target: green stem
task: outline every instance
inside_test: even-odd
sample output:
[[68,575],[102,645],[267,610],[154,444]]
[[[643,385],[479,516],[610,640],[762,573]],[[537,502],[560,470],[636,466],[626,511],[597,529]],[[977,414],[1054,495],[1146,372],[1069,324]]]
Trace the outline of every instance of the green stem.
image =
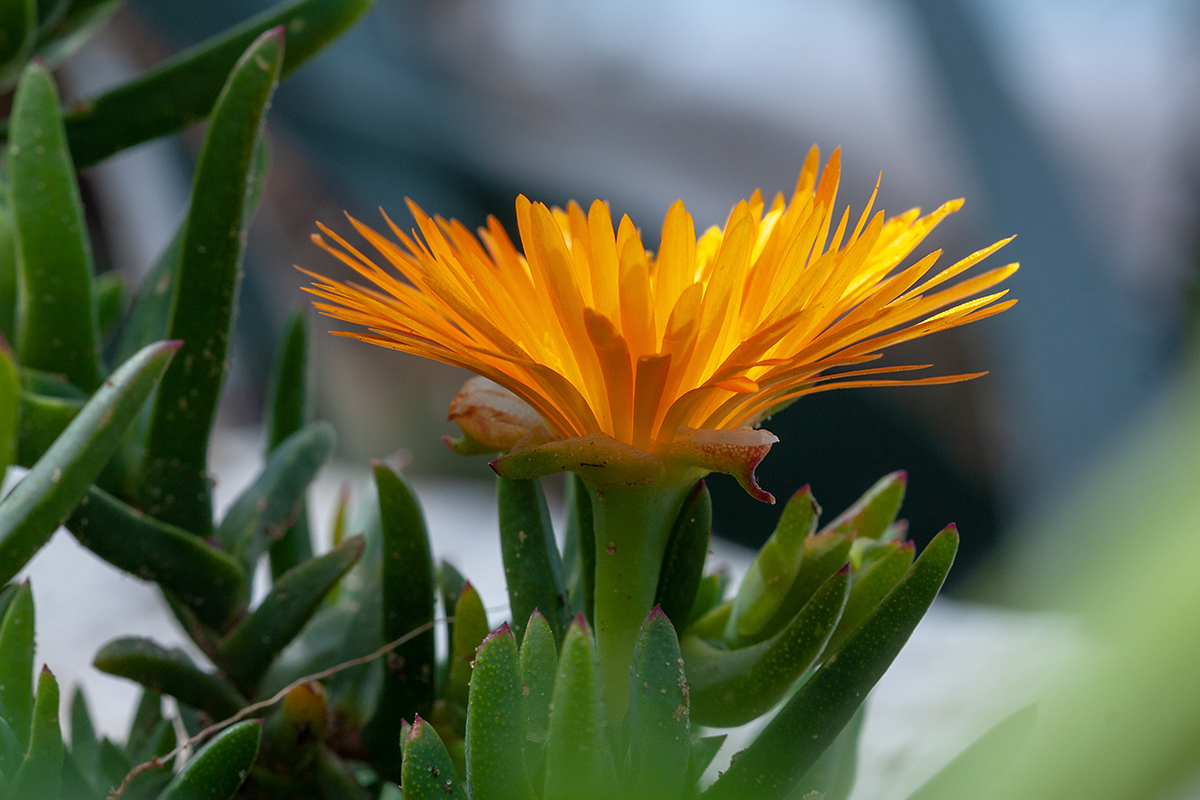
[[641,625],[652,609],[665,549],[674,523],[688,492],[702,473],[696,469],[672,478],[634,486],[598,486],[587,484],[592,503],[596,549],[594,610],[595,632],[599,654],[604,700],[610,722],[617,723],[628,709],[629,677],[635,644]]

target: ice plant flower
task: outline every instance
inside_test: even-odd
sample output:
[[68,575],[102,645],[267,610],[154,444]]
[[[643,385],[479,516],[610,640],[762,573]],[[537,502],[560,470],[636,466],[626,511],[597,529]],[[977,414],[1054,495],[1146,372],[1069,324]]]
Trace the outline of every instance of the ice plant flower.
[[756,483],[753,471],[777,438],[756,425],[772,413],[803,395],[835,388],[954,382],[984,373],[913,378],[905,374],[930,365],[870,366],[885,348],[997,314],[1015,303],[992,289],[1016,271],[1015,263],[950,283],[1008,242],[1000,241],[932,274],[939,251],[903,267],[903,262],[934,227],[962,204],[952,200],[924,217],[917,209],[889,219],[869,201],[852,228],[849,209],[834,215],[841,161],[836,151],[822,171],[816,147],[808,155],[790,201],[778,194],[768,206],[760,192],[734,206],[725,226],[697,234],[681,200],[667,212],[657,253],[649,252],[627,215],[615,228],[605,203],[559,209],[517,198],[520,250],[493,217],[476,237],[459,222],[430,216],[410,202],[418,228],[409,234],[385,216],[395,241],[350,218],[384,266],[323,225],[314,241],[356,271],[367,283],[342,282],[312,273],[319,311],[365,329],[339,334],[466,368],[481,377],[469,380],[449,408],[464,436],[450,444],[463,453],[507,453],[492,463],[501,478],[533,478],[568,469],[582,476],[592,495],[597,551],[595,621],[605,678],[609,712],[619,719],[633,637],[651,606],[669,529],[690,486],[708,471],[730,472],[754,497],[773,501]]

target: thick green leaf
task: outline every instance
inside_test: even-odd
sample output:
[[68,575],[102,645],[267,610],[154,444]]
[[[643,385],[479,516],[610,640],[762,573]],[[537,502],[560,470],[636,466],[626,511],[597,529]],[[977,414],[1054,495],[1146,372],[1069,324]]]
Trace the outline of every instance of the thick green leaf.
[[37,55],[52,68],[74,54],[123,4],[124,0],[69,0],[65,4],[65,11],[58,20],[49,26],[43,26],[37,45]]
[[835,655],[852,634],[867,618],[870,614],[904,577],[912,565],[916,546],[910,542],[894,548],[885,556],[860,572],[854,573],[850,595],[836,629],[826,648],[824,656],[827,659]]
[[19,68],[31,50],[36,39],[38,18],[37,7],[37,0],[8,0],[0,5],[0,78],[7,81],[15,70]]
[[714,736],[701,737],[693,741],[691,745],[685,793],[684,797],[689,799],[698,796],[698,784],[702,776],[716,756],[728,736],[723,734]]
[[22,389],[19,394],[19,426],[17,439],[16,462],[22,466],[29,467],[45,454],[70,423],[79,413],[85,404],[84,400],[42,395]]
[[517,644],[506,622],[485,639],[477,652],[470,694],[466,735],[466,754],[468,795],[474,800],[534,800],[535,795],[525,768],[525,733],[521,676]]
[[16,346],[21,362],[26,366],[65,374],[76,386],[91,391],[103,380],[97,355],[98,334],[95,299],[93,295],[92,258],[77,185],[59,109],[58,94],[47,68],[35,63],[26,67],[15,94],[8,151],[10,202],[15,225],[19,281]]
[[3,796],[4,789],[7,785],[7,780],[14,776],[25,756],[24,749],[4,716],[0,714],[0,777],[4,777],[4,781],[0,781],[0,796]]
[[608,736],[596,647],[585,619],[580,615],[570,626],[564,639],[555,681],[545,753],[543,800],[608,800],[616,795],[616,777]]
[[689,690],[684,671],[684,664],[675,630],[667,616],[657,605],[642,626],[635,649],[630,682],[630,732],[629,751],[632,797],[641,800],[679,800],[685,789],[691,750],[689,711]]
[[[1036,719],[1036,706],[1030,705],[1019,710],[1003,720],[965,749],[912,794],[907,800],[978,800],[985,797],[990,789],[996,785],[1012,765],[1030,738]],[[970,791],[969,786],[974,786],[975,791]]]
[[543,774],[544,751],[549,725],[550,711],[558,663],[558,655],[553,634],[543,615],[535,610],[528,621],[525,637],[520,646],[520,659],[525,737],[527,774],[535,777]]
[[879,538],[895,519],[903,500],[906,491],[907,475],[906,471],[897,471],[883,477],[875,484],[857,501],[822,529],[822,532],[836,532],[851,538]]
[[259,683],[276,656],[301,630],[319,606],[326,593],[354,564],[362,554],[364,543],[363,536],[354,536],[324,555],[310,560],[281,576],[263,602],[236,626],[222,645],[220,663],[226,676],[247,696],[254,696]]
[[237,561],[192,534],[148,516],[93,486],[67,521],[66,526],[80,543],[111,564],[142,579],[152,581],[169,590],[193,611],[200,620],[215,630],[223,630],[248,597],[248,578]]
[[102,775],[100,769],[100,760],[98,739],[82,687],[77,687],[72,700],[71,715],[71,755],[75,765],[93,788],[101,788]]
[[691,613],[688,622],[689,626],[709,613],[724,601],[724,595],[729,582],[728,572],[723,568],[719,568],[712,573],[703,577],[698,586]]
[[742,580],[735,595],[725,639],[733,646],[744,643],[764,629],[784,600],[800,569],[807,539],[815,531],[820,509],[807,485],[794,494],[784,509],[775,530],[760,549]]
[[38,683],[28,750],[25,759],[9,786],[9,797],[24,800],[58,800],[64,754],[64,748],[59,723],[59,688],[56,680],[48,668],[43,667]]
[[156,735],[156,730],[160,723],[164,721],[161,711],[162,697],[159,692],[144,687],[126,738],[125,750],[132,762],[137,763],[148,759],[150,755],[143,755],[149,750],[152,755],[155,746],[152,742]]
[[404,800],[466,800],[466,795],[445,746],[432,726],[417,715],[405,739],[401,783],[404,788]]
[[711,498],[705,482],[701,480],[685,500],[668,541],[656,591],[656,604],[669,619],[683,627],[691,616],[691,611],[696,599],[708,550],[711,528],[712,509]]
[[812,800],[816,797],[826,800],[846,800],[853,788],[857,776],[858,744],[866,709],[864,704],[803,778],[788,800]]
[[818,589],[835,573],[849,563],[852,541],[841,533],[827,532],[810,536],[805,542],[805,554],[798,574],[787,594],[771,619],[753,640],[761,640],[773,635],[790,623]]
[[[361,728],[375,711],[382,681],[384,667],[378,658],[369,663],[341,671],[331,678],[329,689],[330,707],[347,719],[347,725]],[[357,607],[343,637],[336,663],[341,663],[367,655],[379,649],[384,643],[382,635],[382,598],[381,581],[377,573],[375,579],[363,585],[362,595],[353,602]]]
[[953,562],[959,537],[952,525],[936,535],[901,582],[846,643],[836,659],[824,665],[781,709],[756,740],[736,757],[729,769],[703,795],[710,800],[722,800],[752,796],[766,800],[786,798],[853,716],[864,699],[894,659],[935,598]]
[[97,787],[96,782],[86,777],[78,765],[73,753],[68,752],[64,754],[62,766],[59,800],[105,800],[105,793]]
[[120,441],[121,435],[163,373],[179,345],[174,342],[162,342],[145,348],[124,364],[103,385],[52,446],[0,504],[0,580],[5,582],[15,575],[68,516],[87,491]]
[[0,175],[0,337],[15,342],[16,330],[17,286],[18,282],[14,223],[9,205],[7,180],[5,176]]
[[183,651],[178,649],[168,650],[147,639],[129,637],[115,640],[103,646],[94,659],[94,666],[103,672],[132,680],[147,688],[173,697],[181,703],[206,712],[214,720],[227,719],[248,703],[225,678],[200,670]]
[[[307,390],[307,334],[303,310],[293,314],[285,331],[283,341],[276,358],[266,409],[264,424],[268,453],[278,447],[285,439],[303,428],[306,422]],[[273,577],[277,578],[293,567],[313,557],[313,549],[306,504],[302,501],[296,512],[295,521],[281,536],[270,544],[270,563]]]
[[437,581],[438,591],[447,615],[451,619],[447,619],[448,640],[453,642],[454,630],[453,610],[467,582],[465,578],[457,568],[445,560],[441,560],[438,565],[436,577]]
[[490,630],[482,601],[473,586],[467,582],[453,608],[455,623],[450,643],[448,679],[445,694],[445,699],[460,735],[464,732],[469,694],[469,684],[476,650]]
[[542,612],[554,633],[556,642],[561,643],[566,630],[567,596],[561,561],[544,495],[537,479],[523,480],[497,478],[497,496],[502,554],[513,621],[513,631],[519,644],[523,637],[526,622],[535,609]]
[[565,500],[567,511],[563,560],[571,608],[574,613],[583,613],[589,622],[593,624],[595,564],[594,522],[590,496],[581,478],[573,473],[568,473]]
[[744,724],[764,714],[782,699],[803,673],[815,663],[829,639],[846,603],[849,590],[849,568],[845,567],[827,580],[787,628],[768,640],[738,649],[723,649],[693,635],[685,636],[681,644],[691,693],[691,714],[696,723],[719,728]]
[[207,470],[208,441],[224,381],[245,240],[243,229],[248,185],[253,166],[253,154],[267,105],[277,82],[283,57],[283,32],[272,29],[255,40],[237,62],[217,99],[198,162],[181,250],[169,335],[185,342],[180,357],[167,372],[157,394],[147,436],[141,488],[142,508],[152,515],[204,536],[212,527],[212,512]]
[[102,786],[114,788],[119,786],[134,765],[128,758],[120,747],[104,737],[100,742],[99,747],[102,776]]
[[261,734],[261,721],[245,721],[228,728],[201,749],[176,776],[157,800],[231,800],[247,776],[257,756]]
[[28,745],[33,711],[33,680],[35,637],[35,611],[31,588],[27,580],[17,588],[0,623],[0,710],[17,739],[20,748],[23,752]]
[[9,465],[14,463],[17,453],[18,437],[20,417],[20,382],[14,356],[5,339],[0,334],[0,481],[2,481]]
[[99,333],[102,341],[108,339],[123,313],[125,301],[125,285],[119,273],[113,272],[107,272],[98,276],[95,282],[95,291],[97,307],[97,320]]
[[[375,462],[374,469],[382,526],[381,576],[382,580],[382,631],[384,641],[394,641],[433,621],[435,608],[434,572],[430,545],[423,514],[414,493],[400,474],[382,462]],[[396,649],[388,660],[381,694],[375,713],[363,731],[364,744],[375,757],[376,766],[393,779],[398,778],[401,764],[399,731],[401,720],[419,713],[428,716],[432,713],[435,687],[435,667],[434,632],[431,627]]]
[[320,609],[304,629],[279,655],[272,664],[261,684],[260,693],[264,696],[271,696],[301,677],[332,667],[339,662],[339,655],[353,624],[358,609],[345,605],[339,605]]
[[307,489],[332,454],[335,444],[335,432],[327,422],[317,422],[291,435],[274,449],[255,481],[234,501],[216,531],[217,539],[225,551],[233,555],[248,574],[252,573],[259,559],[271,542],[278,540],[296,518]]
[[68,381],[65,375],[20,366],[19,371],[22,390],[50,397],[84,401],[90,398],[90,394],[80,389]]

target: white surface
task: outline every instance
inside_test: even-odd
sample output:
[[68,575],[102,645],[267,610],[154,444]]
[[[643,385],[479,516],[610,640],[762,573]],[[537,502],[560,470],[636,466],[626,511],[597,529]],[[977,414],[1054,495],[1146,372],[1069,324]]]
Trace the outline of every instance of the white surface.
[[[871,696],[861,743],[859,780],[851,800],[887,800],[904,797],[948,759],[1008,713],[1031,701],[1052,674],[1057,659],[1074,640],[1073,628],[1063,618],[1027,615],[938,601]],[[75,685],[84,685],[100,732],[122,739],[138,692],[131,683],[103,675],[89,665],[91,657],[105,642],[120,636],[148,636],[167,646],[185,645],[185,637],[171,618],[153,586],[113,569],[60,530],[24,571],[33,581],[38,622],[38,663],[49,663],[64,687],[64,712]],[[452,561],[476,584],[494,625],[502,619],[506,604],[493,487],[487,483],[415,480],[434,543],[435,555]],[[223,477],[217,487],[218,505],[225,505],[251,480],[261,460],[261,447],[253,435],[219,436],[212,461]],[[335,466],[324,470],[312,492],[313,521],[320,541],[326,541],[333,505],[342,485],[362,481],[367,470]],[[745,568],[750,552],[719,542],[712,557],[730,566],[736,579]]]

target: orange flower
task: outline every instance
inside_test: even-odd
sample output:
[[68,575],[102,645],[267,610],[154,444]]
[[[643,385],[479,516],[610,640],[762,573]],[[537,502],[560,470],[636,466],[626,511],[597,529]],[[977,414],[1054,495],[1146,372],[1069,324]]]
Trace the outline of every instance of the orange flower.
[[386,262],[384,267],[323,225],[313,240],[364,277],[370,285],[340,282],[312,273],[318,310],[368,330],[344,335],[462,367],[487,379],[468,382],[449,410],[465,434],[452,445],[463,452],[510,452],[492,465],[507,477],[531,477],[569,469],[598,484],[649,482],[671,467],[730,472],[756,497],[771,499],[754,481],[754,468],[777,438],[754,427],[766,416],[807,393],[847,387],[945,383],[969,379],[985,373],[919,378],[895,377],[929,365],[868,367],[886,347],[991,316],[1013,305],[1001,291],[983,295],[1018,269],[1015,263],[946,285],[1008,242],[1004,239],[930,276],[938,251],[905,268],[902,263],[933,228],[963,202],[952,200],[925,217],[915,209],[892,219],[871,211],[875,194],[851,229],[849,211],[833,216],[841,162],[836,151],[818,178],[818,152],[810,150],[789,203],[780,194],[767,206],[760,192],[734,206],[724,229],[711,228],[698,236],[682,200],[668,210],[657,254],[647,251],[628,216],[614,229],[607,205],[596,200],[587,212],[573,202],[564,210],[516,199],[523,256],[493,217],[476,238],[459,222],[430,217],[410,202],[418,229],[409,235],[384,215],[398,243],[351,218],[354,227]]

